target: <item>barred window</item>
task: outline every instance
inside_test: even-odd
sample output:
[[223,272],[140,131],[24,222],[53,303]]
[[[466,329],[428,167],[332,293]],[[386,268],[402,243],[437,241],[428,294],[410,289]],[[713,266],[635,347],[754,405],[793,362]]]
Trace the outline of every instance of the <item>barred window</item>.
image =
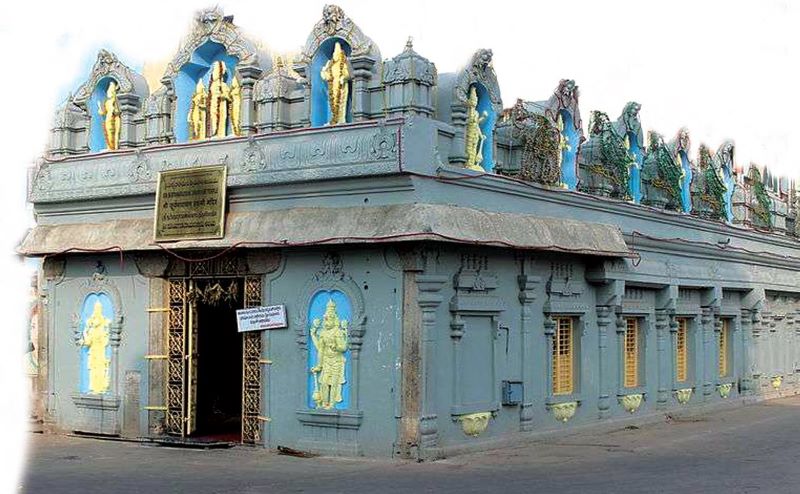
[[553,359],[552,380],[552,391],[554,395],[572,394],[574,390],[573,374],[574,364],[574,343],[573,318],[569,317],[555,317],[556,328],[554,336],[552,354]]
[[727,377],[729,374],[729,360],[728,362],[730,335],[730,319],[722,319],[722,327],[719,336],[719,359],[718,361],[719,377]]
[[677,319],[678,325],[676,347],[676,380],[679,382],[683,382],[687,380],[688,368],[687,347],[688,343],[687,339],[688,325],[688,320],[685,318],[681,318]]
[[635,387],[639,385],[639,320],[636,318],[626,318],[626,328],[624,340],[624,387]]

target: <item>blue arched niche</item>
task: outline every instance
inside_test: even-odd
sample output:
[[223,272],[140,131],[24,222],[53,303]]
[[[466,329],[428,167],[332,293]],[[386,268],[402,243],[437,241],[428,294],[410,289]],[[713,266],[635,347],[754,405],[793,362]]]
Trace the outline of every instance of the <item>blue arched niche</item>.
[[561,170],[562,182],[569,190],[575,190],[577,185],[577,180],[576,159],[579,142],[579,135],[578,131],[575,127],[572,114],[566,110],[560,110],[559,114],[561,116],[564,128],[561,134],[567,139],[568,148],[562,150],[562,163]]
[[631,167],[630,173],[629,190],[633,203],[640,204],[642,196],[641,187],[641,169],[643,164],[644,154],[640,146],[639,145],[637,135],[630,131],[627,135],[630,146],[630,151],[634,158],[636,165]]
[[[306,368],[307,376],[307,406],[312,409],[317,408],[313,398],[315,387],[314,375],[310,372],[311,368],[317,364],[317,351],[311,339],[310,329],[316,319],[322,321],[329,301],[333,301],[336,306],[336,311],[340,321],[347,321],[349,330],[352,326],[352,306],[348,297],[342,292],[338,290],[322,290],[315,293],[310,302],[308,310],[308,354],[308,360]],[[351,352],[349,348],[345,353],[345,382],[342,388],[342,401],[336,404],[333,408],[343,410],[350,408],[351,380]]]
[[732,208],[732,198],[734,191],[736,185],[732,170],[728,166],[723,166],[722,172],[723,176],[723,181],[726,187],[723,197],[724,197],[724,205],[727,221],[732,223],[734,218]]
[[693,176],[690,162],[685,151],[679,151],[679,155],[684,175],[681,184],[681,195],[682,207],[684,212],[691,212],[692,207],[691,200],[691,193],[690,188]]
[[116,79],[109,77],[105,77],[99,80],[89,99],[88,108],[90,115],[89,148],[90,152],[99,152],[107,149],[104,133],[104,125],[105,117],[101,116],[99,112],[99,106],[105,102],[109,85],[112,81],[116,83],[119,89],[119,83]]
[[[311,93],[311,112],[310,119],[312,127],[320,127],[328,124],[330,117],[330,111],[328,99],[328,86],[326,81],[321,78],[321,71],[325,65],[332,57],[336,42],[339,42],[347,57],[349,58],[351,53],[351,47],[345,40],[336,37],[332,37],[325,40],[318,48],[312,60],[310,69]],[[352,122],[352,111],[351,107],[352,95],[352,84],[350,80],[349,84],[346,118],[347,123]]]
[[487,90],[483,84],[479,83],[474,83],[478,100],[476,109],[480,116],[486,111],[486,117],[480,125],[481,132],[486,137],[483,143],[481,151],[482,151],[483,160],[480,164],[486,172],[492,172],[495,164],[493,157],[493,141],[495,124],[497,119],[497,114],[493,106]]
[[[225,83],[231,84],[238,61],[237,57],[227,54],[225,47],[221,44],[211,41],[207,41],[196,49],[188,62],[184,64],[178,72],[173,82],[176,96],[176,110],[174,128],[176,142],[188,142],[190,137],[187,117],[191,106],[191,100],[196,88],[197,83],[200,79],[208,90],[211,73],[211,67],[215,61],[222,61],[226,68]],[[228,124],[228,134],[230,134],[230,124]]]
[[[86,328],[86,322],[92,316],[96,302],[100,302],[102,309],[102,314],[108,321],[114,321],[114,310],[112,301],[106,293],[90,293],[85,299],[81,310],[79,331],[82,336]],[[79,389],[80,393],[87,394],[91,392],[90,388],[89,369],[89,347],[82,345],[80,348],[80,358]],[[106,358],[111,360],[112,354],[111,345],[106,345]],[[110,391],[110,387],[106,392]]]

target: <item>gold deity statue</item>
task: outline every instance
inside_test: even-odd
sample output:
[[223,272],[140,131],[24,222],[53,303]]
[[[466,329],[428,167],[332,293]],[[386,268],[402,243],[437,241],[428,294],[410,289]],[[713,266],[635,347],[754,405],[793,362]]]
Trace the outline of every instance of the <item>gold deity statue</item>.
[[211,137],[222,137],[226,136],[228,117],[228,107],[231,102],[231,90],[225,80],[226,69],[222,61],[215,61],[212,66],[212,72],[209,84],[209,103],[210,111]]
[[348,83],[350,76],[345,53],[339,42],[336,41],[332,57],[323,67],[320,74],[322,79],[328,83],[328,94],[330,114],[329,124],[332,125],[346,123],[347,105],[348,101],[349,89]]
[[317,408],[330,409],[342,401],[342,390],[345,380],[346,353],[348,344],[347,320],[340,321],[338,316],[335,302],[332,299],[328,301],[322,321],[315,319],[310,330],[310,335],[317,353],[316,364],[310,370],[314,377],[314,389],[312,398]]
[[98,300],[94,305],[92,315],[86,320],[81,343],[84,346],[88,347],[88,360],[87,364],[89,373],[89,393],[94,394],[102,394],[108,390],[110,381],[109,374],[110,359],[105,355],[109,341],[109,327],[111,321],[102,314],[102,305]]
[[485,171],[482,166],[483,158],[482,149],[486,137],[481,130],[480,126],[489,114],[485,111],[479,114],[477,110],[478,100],[477,92],[475,87],[471,86],[469,91],[468,100],[468,110],[465,134],[465,142],[467,159],[465,167],[472,170],[481,171]]
[[231,107],[230,114],[232,130],[235,136],[241,136],[241,123],[240,116],[242,92],[238,78],[234,77],[231,84],[230,95],[231,93]]
[[187,119],[190,124],[190,140],[198,140],[206,138],[207,120],[207,96],[205,87],[201,79],[197,83],[195,92],[192,96],[190,110]]
[[104,117],[103,131],[107,149],[112,150],[118,149],[120,137],[121,123],[121,113],[117,97],[117,82],[111,81],[107,89],[105,102],[98,102],[98,112],[101,117]]
[[557,118],[556,125],[559,133],[558,158],[557,164],[560,167],[563,161],[563,155],[564,151],[568,151],[572,149],[568,138],[564,133],[565,126],[562,115],[559,113]]

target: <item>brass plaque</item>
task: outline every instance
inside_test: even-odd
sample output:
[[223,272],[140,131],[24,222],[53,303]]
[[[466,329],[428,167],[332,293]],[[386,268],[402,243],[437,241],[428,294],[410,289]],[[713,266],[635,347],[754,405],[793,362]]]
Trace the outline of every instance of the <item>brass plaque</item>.
[[223,165],[209,166],[159,172],[156,195],[154,236],[156,241],[173,241],[193,239],[215,239],[224,237],[226,184],[227,168]]

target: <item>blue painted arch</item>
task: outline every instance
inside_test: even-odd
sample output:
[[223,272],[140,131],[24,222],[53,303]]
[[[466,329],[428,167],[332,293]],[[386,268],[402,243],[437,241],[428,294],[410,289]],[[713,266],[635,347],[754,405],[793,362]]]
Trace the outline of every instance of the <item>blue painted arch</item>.
[[561,109],[559,115],[561,116],[564,128],[562,135],[566,138],[569,148],[561,150],[562,154],[561,177],[562,182],[569,190],[575,190],[577,186],[577,171],[576,162],[580,136],[574,124],[574,120],[571,112]]
[[641,201],[642,196],[641,187],[641,169],[643,165],[644,155],[642,148],[639,145],[637,135],[629,131],[627,135],[630,146],[630,151],[634,158],[636,164],[632,166],[630,171],[629,192],[634,203],[639,204]]
[[[104,317],[110,321],[114,321],[114,309],[113,304],[109,296],[105,293],[91,293],[85,297],[81,310],[79,331],[82,336],[86,328],[86,323],[93,313],[95,303],[100,301],[102,308],[102,313]],[[89,367],[89,348],[81,345],[80,350],[79,392],[85,394],[90,393]],[[106,346],[106,358],[111,360],[112,354],[111,344]]]
[[493,154],[494,147],[493,142],[495,124],[497,119],[497,113],[494,108],[488,91],[483,84],[477,82],[473,84],[476,89],[478,100],[476,111],[482,116],[486,111],[486,118],[481,122],[480,127],[481,132],[485,137],[481,150],[483,158],[481,165],[486,172],[492,172],[495,165]]
[[88,106],[90,117],[90,126],[88,142],[90,152],[99,152],[107,149],[104,132],[104,125],[105,117],[100,115],[99,108],[106,100],[108,87],[112,81],[116,83],[119,89],[119,81],[110,77],[104,77],[98,81],[89,99]]
[[211,41],[207,41],[196,49],[192,54],[189,61],[182,66],[175,77],[173,83],[176,96],[176,110],[174,127],[175,140],[180,143],[189,141],[190,135],[189,123],[187,118],[191,105],[191,100],[196,88],[197,83],[200,79],[208,90],[211,73],[211,66],[217,61],[222,61],[226,68],[225,82],[231,84],[238,61],[237,57],[228,55],[224,45]]
[[[353,320],[353,314],[352,305],[348,296],[339,290],[320,290],[313,295],[309,304],[307,317],[308,325],[308,361],[306,366],[307,378],[307,390],[306,405],[312,409],[316,408],[313,396],[315,385],[314,375],[309,371],[317,362],[317,351],[311,339],[310,329],[315,319],[322,321],[328,303],[331,299],[336,305],[339,321],[347,321],[348,329],[352,328]],[[350,408],[350,403],[352,372],[351,352],[349,348],[345,353],[345,382],[342,388],[342,401],[335,405],[333,409],[344,410]]]
[[688,213],[692,211],[691,196],[691,186],[693,175],[690,161],[685,151],[679,151],[680,160],[684,175],[681,184],[681,196],[682,208],[684,212]]
[[[336,42],[339,42],[347,57],[351,55],[351,47],[344,39],[336,37],[330,37],[320,44],[312,60],[310,68],[311,96],[311,103],[310,122],[312,127],[320,127],[328,124],[330,117],[330,111],[328,97],[328,86],[326,81],[321,78],[321,71],[325,65],[332,57]],[[348,82],[349,89],[348,94],[346,118],[346,122],[352,122],[352,81]]]

